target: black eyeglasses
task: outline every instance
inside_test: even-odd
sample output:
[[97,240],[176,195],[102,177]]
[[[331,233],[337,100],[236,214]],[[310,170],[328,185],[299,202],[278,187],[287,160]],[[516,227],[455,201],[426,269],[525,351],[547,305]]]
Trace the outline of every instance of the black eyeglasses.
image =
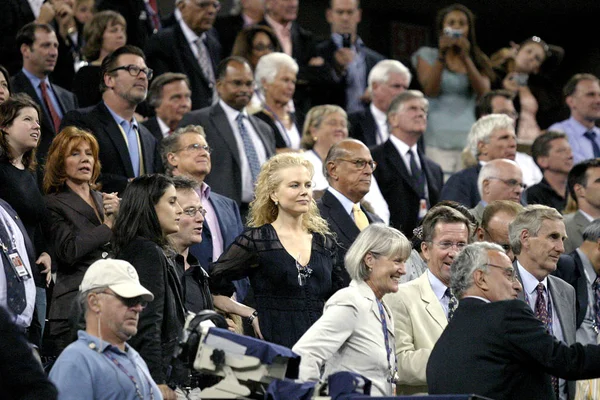
[[145,299],[141,296],[130,298],[125,298],[116,294],[108,292],[102,292],[99,294],[103,294],[112,296],[120,300],[127,308],[131,308],[136,306],[140,304],[142,308],[144,308],[148,305],[148,301],[144,300]]
[[151,80],[153,76],[153,70],[149,68],[142,68],[138,66],[131,64],[132,65],[121,66],[108,71],[107,72],[107,73],[111,73],[120,70],[124,70],[128,71],[130,75],[134,77],[138,77],[141,72],[144,72],[148,80]]
[[266,45],[266,44],[259,43],[255,45],[253,45],[252,49],[260,52],[268,50],[273,51],[275,50],[275,47],[271,44]]
[[374,172],[375,168],[376,170],[377,164],[374,160],[369,161],[362,159],[351,160],[339,158],[338,160],[351,163],[354,164],[355,167],[360,170],[364,169],[368,164]]
[[208,1],[196,0],[192,0],[191,2],[201,9],[205,9],[211,6],[215,8],[217,12],[221,9],[221,5],[219,1]]
[[202,150],[206,151],[209,155],[212,151],[212,149],[207,145],[202,145],[198,143],[195,143],[179,149],[174,152],[186,151],[190,151],[199,152]]
[[183,209],[183,214],[185,214],[191,217],[195,217],[198,212],[204,217],[205,216],[207,212],[206,209],[202,208],[191,207],[184,210]]
[[490,177],[486,179],[493,179],[498,180],[502,182],[508,186],[512,188],[519,187],[524,190],[527,188],[527,185],[515,179],[504,179],[496,177]]
[[504,272],[507,278],[513,282],[517,280],[516,274],[516,270],[514,268],[510,267],[504,267],[488,263],[483,265],[483,266],[487,266],[497,268],[504,270]]

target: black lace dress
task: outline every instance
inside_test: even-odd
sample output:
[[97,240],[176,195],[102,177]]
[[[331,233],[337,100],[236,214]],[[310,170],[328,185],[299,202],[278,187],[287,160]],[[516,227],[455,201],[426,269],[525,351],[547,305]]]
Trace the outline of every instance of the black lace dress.
[[231,282],[248,276],[254,292],[261,331],[265,340],[291,348],[313,323],[322,315],[324,303],[332,294],[343,286],[341,271],[342,265],[338,263],[334,249],[334,241],[319,234],[313,234],[311,256],[308,266],[312,272],[302,287],[299,283],[296,256],[289,254],[282,245],[274,228],[269,224],[256,228],[246,229],[222,255],[217,262],[213,264],[210,275],[212,293],[230,296],[235,292]]

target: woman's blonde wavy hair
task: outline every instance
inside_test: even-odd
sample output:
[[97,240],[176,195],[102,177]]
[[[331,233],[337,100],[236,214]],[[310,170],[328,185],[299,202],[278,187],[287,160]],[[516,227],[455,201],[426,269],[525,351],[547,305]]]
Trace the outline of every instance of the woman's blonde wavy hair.
[[[263,165],[257,179],[255,191],[255,198],[250,204],[249,214],[247,223],[249,227],[257,227],[274,222],[278,215],[278,208],[271,198],[271,194],[273,194],[282,182],[282,178],[279,172],[287,168],[298,167],[305,167],[309,172],[312,180],[314,173],[314,168],[311,162],[307,160],[301,155],[292,153],[283,153],[274,156]],[[311,198],[311,203],[308,211],[303,217],[303,226],[307,231],[321,234],[322,235],[331,235],[331,232],[325,219],[321,217],[315,201]]]

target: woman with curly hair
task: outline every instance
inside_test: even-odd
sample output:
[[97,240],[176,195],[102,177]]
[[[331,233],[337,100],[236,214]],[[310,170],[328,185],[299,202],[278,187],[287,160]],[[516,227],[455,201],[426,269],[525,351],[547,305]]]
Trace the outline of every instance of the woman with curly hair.
[[282,153],[273,157],[264,164],[258,177],[254,200],[250,205],[248,227],[211,268],[211,290],[215,297],[215,304],[229,312],[236,312],[228,308],[226,296],[232,296],[234,289],[231,282],[247,276],[250,280],[256,303],[256,312],[249,316],[249,321],[254,322],[260,316],[260,331],[265,340],[291,348],[305,332],[321,315],[325,301],[342,286],[341,263],[335,256],[334,242],[326,221],[320,217],[316,204],[312,197],[312,181],[314,170],[312,164],[300,155],[289,153]]

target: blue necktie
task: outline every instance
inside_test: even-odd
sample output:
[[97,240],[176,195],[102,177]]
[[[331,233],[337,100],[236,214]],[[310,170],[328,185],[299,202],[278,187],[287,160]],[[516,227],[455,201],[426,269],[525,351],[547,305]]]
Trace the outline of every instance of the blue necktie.
[[245,126],[243,123],[244,116],[241,112],[236,119],[238,125],[238,129],[242,139],[245,152],[246,156],[248,160],[252,177],[252,182],[254,186],[258,175],[260,171],[260,162],[256,150],[248,132],[247,131]]
[[[140,175],[140,156],[138,144],[138,139],[137,130],[135,126],[132,124],[126,134],[128,143],[128,148],[135,178]],[[125,124],[124,129],[128,128]]]
[[425,199],[425,177],[422,171],[419,167],[416,162],[416,157],[412,149],[409,149],[408,156],[409,154],[409,163],[412,177],[416,185],[418,194],[421,199]]
[[593,150],[594,158],[596,158],[600,157],[600,148],[595,139],[596,139],[596,132],[592,130],[591,130],[584,133],[584,137],[586,137],[591,142]]
[[[24,282],[18,278],[17,273],[11,265],[8,257],[5,251],[1,250],[3,253],[2,262],[6,278],[7,290],[7,304],[12,311],[17,315],[22,313],[26,307],[26,295]],[[4,246],[9,249],[11,249],[12,241],[8,232],[7,232],[5,224],[7,225],[10,223],[1,218],[0,225],[0,238]]]

